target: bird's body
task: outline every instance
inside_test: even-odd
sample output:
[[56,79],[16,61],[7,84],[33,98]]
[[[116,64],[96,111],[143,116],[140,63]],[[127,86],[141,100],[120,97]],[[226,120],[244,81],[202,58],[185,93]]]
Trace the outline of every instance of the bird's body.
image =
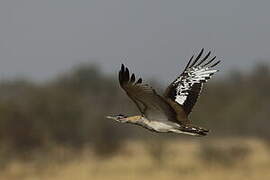
[[129,97],[134,101],[142,115],[127,117],[123,115],[109,116],[107,117],[123,123],[130,123],[139,125],[152,131],[166,133],[170,132],[182,134],[195,135],[207,135],[208,130],[200,127],[194,126],[188,117],[200,94],[203,85],[217,70],[210,69],[217,65],[220,61],[210,64],[214,61],[215,57],[206,62],[205,62],[210,55],[210,51],[204,58],[200,59],[203,52],[203,48],[202,50],[193,62],[193,56],[192,56],[182,74],[168,86],[163,96],[157,94],[153,88],[146,84],[142,83],[142,79],[135,81],[135,75],[133,74],[130,76],[128,68],[126,68],[123,64],[119,73],[119,81],[121,86],[126,92]]
[[[191,131],[196,129],[194,126],[194,129],[190,129],[190,132],[186,131],[182,126],[176,123],[168,121],[162,122],[154,120],[149,120],[143,117],[140,125],[150,130],[157,132],[166,133],[170,133],[168,132],[183,134],[193,135],[195,134]],[[204,135],[203,132],[201,132],[202,134],[200,135]]]
[[150,120],[142,116],[131,116],[133,117],[128,117],[129,122],[142,126],[150,130],[157,132],[170,132],[171,129],[175,128],[175,129],[179,127],[179,125],[177,123],[171,122],[167,120],[162,121],[154,119],[155,120]]

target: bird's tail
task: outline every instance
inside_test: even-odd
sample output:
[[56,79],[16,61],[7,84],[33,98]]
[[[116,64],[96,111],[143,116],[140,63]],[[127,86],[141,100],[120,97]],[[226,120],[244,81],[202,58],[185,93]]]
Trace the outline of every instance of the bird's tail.
[[182,126],[178,129],[182,132],[186,134],[192,135],[195,136],[204,136],[208,134],[209,130],[207,129],[205,129],[201,127],[197,127],[192,125],[187,125],[189,126]]

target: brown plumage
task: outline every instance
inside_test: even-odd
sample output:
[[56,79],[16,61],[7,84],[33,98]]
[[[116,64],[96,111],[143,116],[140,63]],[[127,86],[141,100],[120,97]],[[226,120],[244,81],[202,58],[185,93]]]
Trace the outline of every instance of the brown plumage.
[[130,75],[129,69],[122,64],[121,69],[119,72],[119,79],[120,85],[134,102],[141,113],[141,116],[136,116],[136,121],[130,117],[122,117],[120,116],[111,118],[121,122],[125,122],[137,124],[154,131],[159,132],[171,132],[188,134],[193,135],[206,135],[209,130],[194,126],[188,117],[200,94],[203,85],[217,70],[210,69],[214,67],[221,61],[214,62],[216,56],[207,61],[211,53],[209,51],[202,59],[203,49],[193,61],[194,56],[191,57],[184,70],[177,79],[170,84],[166,90],[163,96],[159,95],[154,89],[147,84],[143,83],[140,77],[136,82],[136,78],[134,74]]

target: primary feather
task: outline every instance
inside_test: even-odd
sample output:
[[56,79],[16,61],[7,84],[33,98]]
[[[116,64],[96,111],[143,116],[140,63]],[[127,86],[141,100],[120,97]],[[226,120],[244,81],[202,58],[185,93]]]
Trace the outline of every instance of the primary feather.
[[121,69],[119,72],[119,82],[121,86],[136,105],[141,113],[141,116],[124,117],[123,115],[115,117],[108,116],[120,122],[127,122],[140,125],[150,130],[158,132],[170,132],[187,134],[192,135],[207,135],[208,130],[193,125],[188,116],[196,102],[202,89],[203,84],[208,81],[217,70],[213,69],[220,61],[215,61],[215,57],[209,59],[211,52],[209,52],[202,58],[204,50],[203,48],[193,61],[194,54],[190,59],[184,70],[179,77],[170,84],[166,90],[163,96],[159,95],[154,89],[147,84],[144,83],[140,77],[136,82],[136,78],[134,74],[130,74],[129,69],[122,64]]
[[201,92],[203,84],[207,82],[217,70],[211,69],[214,67],[218,64],[220,63],[220,61],[214,62],[214,61],[216,57],[211,58],[208,62],[207,60],[209,56],[210,56],[211,52],[208,52],[206,56],[199,61],[203,53],[204,49],[203,48],[197,57],[194,61],[192,61],[194,56],[192,56],[192,57],[184,70],[181,74],[176,80],[172,82],[166,90],[164,96],[174,101],[178,104],[182,106],[184,110],[187,115],[191,112],[193,107],[197,101],[198,98]]
[[120,71],[119,72],[119,80],[121,87],[125,90],[127,94],[134,102],[135,103],[142,114],[143,115],[149,119],[158,120],[163,121],[161,120],[166,120],[171,117],[173,116],[174,112],[173,110],[160,95],[158,95],[154,89],[147,84],[142,83],[142,79],[140,77],[139,80],[135,82],[135,76],[133,73],[130,78],[130,76],[128,68],[126,68],[123,64]]

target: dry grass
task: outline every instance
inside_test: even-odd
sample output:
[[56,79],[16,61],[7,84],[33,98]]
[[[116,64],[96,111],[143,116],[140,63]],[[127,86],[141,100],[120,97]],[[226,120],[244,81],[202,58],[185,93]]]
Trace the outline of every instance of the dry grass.
[[[90,149],[86,149],[82,152],[75,154],[64,149],[57,149],[49,156],[35,159],[31,161],[25,162],[17,160],[11,162],[5,168],[1,169],[0,179],[11,180],[41,180],[45,179],[56,180],[101,180],[108,179],[112,180],[152,179],[162,179],[167,180],[174,179],[191,180],[195,179],[206,180],[216,179],[221,180],[236,180],[240,179],[251,180],[255,180],[259,179],[263,180],[270,179],[270,163],[269,150],[263,142],[257,139],[232,139],[204,140],[175,141],[166,143],[167,148],[165,148],[163,153],[158,153],[162,156],[162,161],[158,161],[152,156],[143,143],[137,142],[133,142],[126,144],[123,150],[116,155],[110,158],[106,158],[102,159],[95,156]],[[248,154],[245,150],[245,155],[241,155],[243,147],[248,149]],[[238,149],[234,147],[241,147],[239,153],[234,153]],[[223,163],[228,158],[230,159],[228,164]],[[210,145],[210,151],[206,148],[201,148]],[[209,156],[210,162],[206,158],[201,156]],[[212,148],[215,149],[212,157]],[[231,147],[236,150],[230,151]],[[162,162],[163,165],[157,165]],[[224,152],[227,155],[223,156]],[[222,153],[215,153],[219,151]],[[220,161],[223,158],[222,162]]]

